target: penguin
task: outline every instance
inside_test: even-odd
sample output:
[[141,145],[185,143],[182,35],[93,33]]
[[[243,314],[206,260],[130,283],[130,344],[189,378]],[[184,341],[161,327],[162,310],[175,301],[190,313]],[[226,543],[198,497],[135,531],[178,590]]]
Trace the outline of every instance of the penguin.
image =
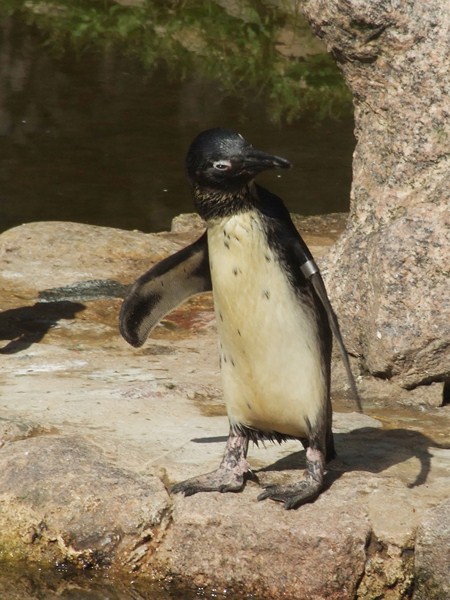
[[332,333],[336,336],[359,411],[361,406],[336,316],[330,304],[320,272],[306,244],[296,229],[282,200],[255,182],[255,177],[265,170],[291,168],[289,160],[256,149],[237,132],[223,128],[213,128],[200,133],[191,144],[186,157],[186,169],[196,209],[205,222],[207,230],[194,243],[161,261],[136,281],[120,309],[119,326],[122,336],[133,346],[140,347],[161,318],[188,298],[199,293],[212,291],[220,346],[220,360],[224,399],[229,421],[229,432],[222,461],[216,470],[178,483],[170,491],[189,495],[207,491],[240,492],[252,474],[247,458],[249,442],[299,440],[306,450],[306,470],[302,480],[286,485],[269,485],[258,495],[258,500],[269,499],[283,503],[288,510],[316,499],[323,488],[326,463],[335,457],[330,392]]

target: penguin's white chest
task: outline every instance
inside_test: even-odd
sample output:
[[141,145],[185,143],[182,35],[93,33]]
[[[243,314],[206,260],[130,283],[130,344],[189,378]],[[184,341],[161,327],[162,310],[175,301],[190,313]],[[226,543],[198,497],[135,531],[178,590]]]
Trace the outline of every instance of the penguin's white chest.
[[225,400],[230,422],[267,432],[277,432],[301,437],[307,434],[309,425],[315,426],[326,398],[326,380],[322,365],[321,348],[315,311],[310,299],[300,300],[288,278],[288,274],[268,244],[263,226],[256,212],[249,212],[214,221],[208,225],[208,242],[216,317],[221,346],[221,366]]

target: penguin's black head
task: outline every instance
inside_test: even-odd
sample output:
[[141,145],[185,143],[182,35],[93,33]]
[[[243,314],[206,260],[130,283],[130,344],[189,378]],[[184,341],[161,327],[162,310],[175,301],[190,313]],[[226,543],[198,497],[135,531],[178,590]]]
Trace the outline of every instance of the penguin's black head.
[[200,133],[194,140],[191,145],[186,158],[186,164],[187,172],[191,182],[200,186],[220,190],[236,190],[242,187],[262,171],[273,168],[289,168],[292,164],[284,158],[271,155],[255,149],[238,133],[232,130],[223,128],[213,128]]

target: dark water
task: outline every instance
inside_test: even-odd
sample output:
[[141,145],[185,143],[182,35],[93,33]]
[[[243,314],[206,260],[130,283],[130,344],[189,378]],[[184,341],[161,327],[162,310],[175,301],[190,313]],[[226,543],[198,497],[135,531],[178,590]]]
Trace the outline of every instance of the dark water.
[[162,68],[149,76],[138,64],[112,51],[77,55],[68,51],[56,58],[32,29],[15,20],[3,19],[0,23],[0,231],[25,222],[40,220],[66,220],[154,232],[169,227],[171,219],[178,213],[192,211],[191,199],[184,173],[184,156],[191,140],[201,130],[214,126],[225,126],[237,129],[256,146],[288,158],[294,163],[294,169],[280,174],[274,172],[262,175],[262,183],[284,198],[290,210],[305,214],[316,214],[347,210],[351,175],[351,156],[354,145],[352,121],[317,123],[299,121],[290,125],[272,124],[264,110],[264,99],[251,100],[245,107],[235,99],[218,94],[215,86],[193,75],[183,82],[171,81]]
[[[48,571],[17,565],[13,568],[0,563],[0,600],[196,600],[202,599],[227,600],[236,600],[236,596],[231,595],[225,590],[210,589],[212,590],[201,589],[186,591],[177,590],[174,584],[170,583],[163,584],[150,581],[133,581],[131,578],[127,581],[110,578],[107,573],[88,572],[84,574],[75,574],[60,568]],[[240,600],[246,600],[241,595]],[[255,596],[251,600],[258,600]]]

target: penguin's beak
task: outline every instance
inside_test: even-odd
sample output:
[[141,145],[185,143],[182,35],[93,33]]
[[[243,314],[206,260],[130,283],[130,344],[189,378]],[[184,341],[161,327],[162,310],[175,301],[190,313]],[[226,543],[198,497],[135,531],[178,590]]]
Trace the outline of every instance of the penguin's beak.
[[252,147],[249,147],[242,158],[243,169],[250,174],[256,174],[268,169],[277,168],[289,168],[293,165],[289,161],[281,157],[273,155],[257,150]]

